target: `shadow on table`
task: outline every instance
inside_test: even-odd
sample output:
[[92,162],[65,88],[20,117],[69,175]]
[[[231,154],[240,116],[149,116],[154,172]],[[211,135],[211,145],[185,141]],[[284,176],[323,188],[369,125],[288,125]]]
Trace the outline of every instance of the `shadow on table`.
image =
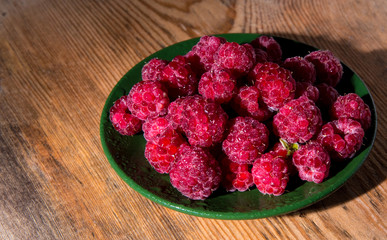
[[[298,215],[302,216],[310,212],[314,212],[341,205],[346,209],[345,203],[366,193],[372,190],[386,179],[383,169],[386,162],[384,158],[385,150],[380,141],[375,141],[373,148],[364,163],[356,173],[337,191],[321,201],[315,204],[297,212],[291,213],[291,215]],[[320,49],[328,49],[336,53],[345,52],[340,56],[344,56],[346,51],[351,52],[351,56],[356,56],[359,61],[364,62],[367,68],[367,72],[373,75],[369,75],[365,72],[356,72],[365,82],[375,101],[376,92],[381,93],[387,92],[386,84],[381,84],[387,73],[386,65],[387,53],[387,49],[376,50],[368,53],[360,51],[354,46],[344,40],[338,42],[334,42],[323,36],[308,36],[280,33],[278,36],[302,42],[316,47]],[[370,204],[377,209],[377,205],[371,199],[376,198],[382,202],[381,195],[375,189],[372,197],[370,195]],[[380,102],[374,102],[378,111],[378,119],[385,119],[385,113],[379,110],[383,109]],[[380,120],[377,133],[377,138],[382,136],[380,131],[385,123],[381,126]],[[347,65],[346,59],[340,59]],[[372,79],[372,77],[376,78],[380,77],[382,79]],[[380,95],[376,99],[380,99]],[[353,62],[353,59],[349,60]]]

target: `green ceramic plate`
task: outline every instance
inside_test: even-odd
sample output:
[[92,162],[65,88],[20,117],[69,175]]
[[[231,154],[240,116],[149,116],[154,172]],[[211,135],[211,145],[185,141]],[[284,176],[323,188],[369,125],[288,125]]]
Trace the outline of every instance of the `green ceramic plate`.
[[[177,55],[183,55],[187,52],[200,40],[196,38],[169,46],[151,55],[136,65],[127,73],[123,77],[114,88],[107,99],[102,113],[100,125],[100,136],[104,151],[112,167],[129,186],[147,198],[166,207],[188,214],[203,217],[219,219],[254,219],[283,214],[298,210],[317,202],[332,193],[345,183],[358,169],[370,153],[376,133],[376,115],[375,106],[369,91],[364,83],[353,71],[343,64],[344,68],[344,76],[337,89],[342,93],[354,92],[361,96],[371,109],[372,115],[372,127],[367,131],[363,146],[353,159],[341,164],[333,164],[328,178],[322,184],[316,184],[295,179],[291,179],[287,188],[287,192],[280,196],[276,197],[261,194],[256,188],[249,191],[228,193],[222,190],[217,191],[207,199],[203,201],[191,200],[183,196],[171,186],[168,175],[161,175],[152,168],[144,157],[144,149],[146,142],[142,134],[131,137],[119,135],[113,128],[109,120],[108,112],[114,101],[130,91],[131,87],[141,79],[141,71],[143,64],[155,57],[162,59],[170,60]],[[307,45],[287,39],[275,37],[282,47],[284,58],[292,56],[303,56],[316,49]],[[241,43],[249,42],[259,36],[258,34],[225,34],[220,36],[224,37],[229,41]]]

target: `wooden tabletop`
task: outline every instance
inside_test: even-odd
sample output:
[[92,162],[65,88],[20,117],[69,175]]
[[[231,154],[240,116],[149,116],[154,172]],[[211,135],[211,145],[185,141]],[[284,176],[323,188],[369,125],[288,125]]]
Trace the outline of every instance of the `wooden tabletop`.
[[[387,74],[387,5],[385,0],[301,1],[166,1],[129,1],[27,0],[18,1],[0,0],[0,239],[382,239],[387,238],[385,199],[386,194]],[[332,51],[364,80],[375,100],[378,116],[378,127],[375,145],[362,167],[341,189],[322,201],[304,209],[287,215],[253,220],[219,220],[197,217],[174,211],[150,201],[129,187],[111,167],[102,149],[99,134],[100,115],[106,99],[118,80],[139,61],[162,48],[190,38],[220,33],[261,33],[289,38]]]

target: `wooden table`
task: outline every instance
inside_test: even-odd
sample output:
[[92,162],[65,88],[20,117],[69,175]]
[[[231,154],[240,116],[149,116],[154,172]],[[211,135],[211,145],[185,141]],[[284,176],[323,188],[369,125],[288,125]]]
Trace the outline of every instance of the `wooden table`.
[[[1,0],[0,6],[0,239],[7,239],[383,239],[387,237],[385,199],[387,195],[386,190],[387,68],[387,5],[384,0],[306,1],[172,1],[57,1],[41,0],[13,1]],[[150,201],[131,189],[113,170],[103,152],[99,136],[100,115],[107,96],[120,78],[140,60],[162,48],[187,39],[204,35],[234,32],[271,34],[296,40],[324,49],[330,49],[365,81],[376,103],[378,115],[378,130],[374,148],[362,167],[341,189],[329,197],[307,208],[287,215],[262,219],[237,221],[200,218],[173,211]]]

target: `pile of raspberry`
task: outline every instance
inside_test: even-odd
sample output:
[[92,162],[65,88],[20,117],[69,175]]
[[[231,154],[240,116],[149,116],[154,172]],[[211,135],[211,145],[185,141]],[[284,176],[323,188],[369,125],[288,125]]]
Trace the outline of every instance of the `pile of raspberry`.
[[142,133],[147,142],[145,149],[145,156],[151,166],[160,174],[169,174],[172,185],[186,197],[196,200],[204,200],[221,187],[229,192],[250,190],[256,188],[262,193],[276,196],[284,194],[289,181],[293,178],[299,178],[305,181],[321,183],[329,176],[330,165],[338,161],[347,161],[355,155],[362,145],[365,132],[371,125],[371,114],[369,106],[355,93],[340,95],[335,88],[342,78],[343,68],[339,60],[329,50],[319,50],[311,52],[305,56],[294,56],[283,60],[281,45],[271,36],[261,36],[248,43],[227,42],[224,38],[213,36],[205,36],[185,55],[180,55],[170,60],[154,58],[144,65],[142,71],[142,80],[133,86],[128,94],[117,100],[110,110],[110,119],[114,127],[120,134],[129,136]]

